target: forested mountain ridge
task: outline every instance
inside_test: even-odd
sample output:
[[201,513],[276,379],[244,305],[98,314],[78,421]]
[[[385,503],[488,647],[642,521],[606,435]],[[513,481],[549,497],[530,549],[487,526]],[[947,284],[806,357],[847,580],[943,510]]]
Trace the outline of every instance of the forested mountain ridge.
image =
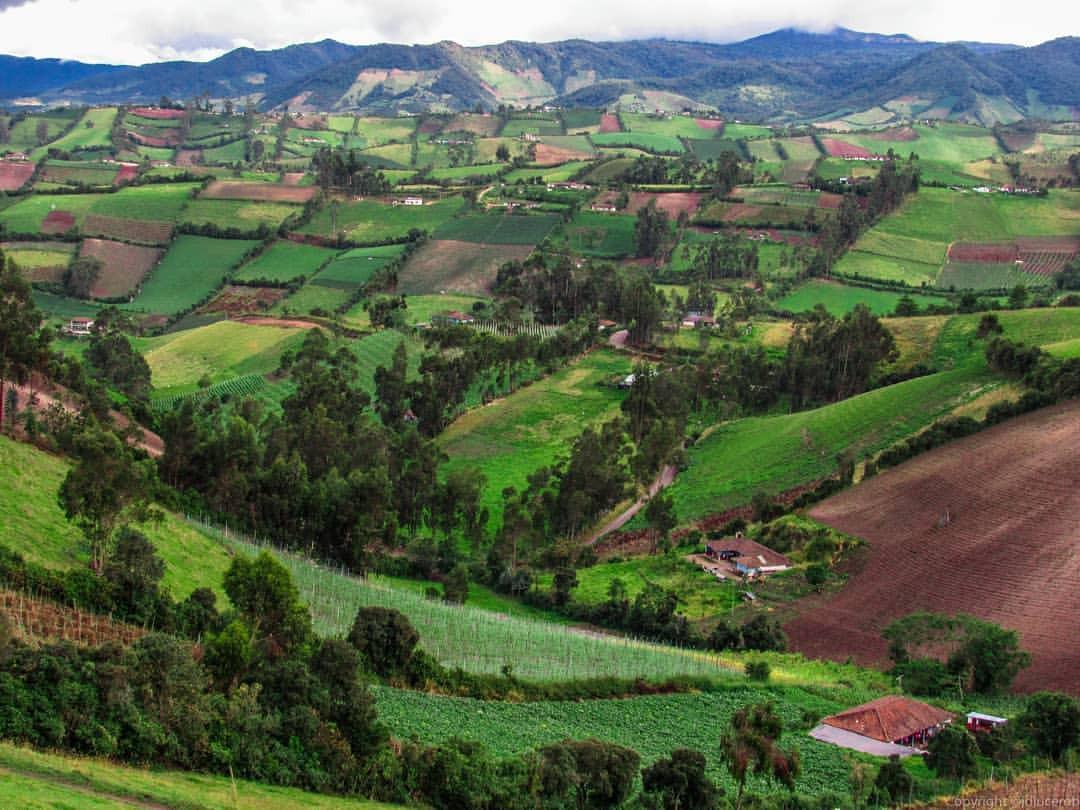
[[681,42],[660,39],[617,42],[594,42],[578,39],[552,43],[509,42],[469,48],[449,41],[425,45],[382,44],[354,46],[328,40],[267,51],[240,48],[206,63],[175,61],[128,68],[61,63],[64,69],[7,71],[0,87],[0,100],[34,95],[44,103],[152,103],[164,96],[251,99],[265,109],[356,110],[381,114],[555,104],[605,105],[625,109],[677,111],[690,106],[714,107],[728,115],[771,121],[800,120],[881,107],[990,124],[1025,117],[1074,118],[1080,99],[1080,38],[1065,37],[1030,48],[996,44],[919,42],[905,35],[870,34],[840,29],[822,34],[785,29],[733,44]]

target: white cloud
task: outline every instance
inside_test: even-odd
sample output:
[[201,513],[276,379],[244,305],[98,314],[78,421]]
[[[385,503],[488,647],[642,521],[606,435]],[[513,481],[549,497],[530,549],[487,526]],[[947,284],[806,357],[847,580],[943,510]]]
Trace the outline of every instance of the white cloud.
[[820,0],[812,4],[797,0],[778,0],[769,4],[747,0],[665,0],[661,3],[620,0],[547,0],[542,3],[512,3],[505,0],[476,0],[454,4],[441,0],[311,0],[305,3],[270,0],[257,4],[209,0],[189,0],[182,4],[135,2],[131,0],[0,0],[0,53],[123,63],[136,63],[182,58],[207,59],[243,44],[264,49],[328,38],[358,45],[376,42],[425,43],[449,39],[468,45],[495,43],[508,39],[548,41],[574,37],[608,40],[658,36],[711,41],[731,41],[788,25],[823,31],[835,25],[882,33],[907,33],[922,39],[1004,41],[1029,44],[1080,31],[1080,4],[1059,5],[1055,0],[1031,0],[1019,15],[1015,3],[995,0],[944,3],[939,0]]

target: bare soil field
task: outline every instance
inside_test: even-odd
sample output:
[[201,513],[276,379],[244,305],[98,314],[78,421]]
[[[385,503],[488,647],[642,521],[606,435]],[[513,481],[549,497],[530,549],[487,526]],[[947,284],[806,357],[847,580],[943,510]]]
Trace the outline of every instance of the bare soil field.
[[315,187],[304,187],[258,182],[212,181],[199,196],[208,199],[235,199],[271,202],[302,203],[306,202],[314,196],[317,190]]
[[139,108],[135,108],[131,110],[133,114],[146,119],[169,120],[183,118],[185,114],[185,110],[171,109]]
[[[698,192],[676,192],[666,193],[644,192],[631,192],[625,214],[636,215],[639,210],[647,206],[651,201],[655,201],[658,209],[664,211],[674,220],[682,211],[691,216],[696,212],[704,195]],[[613,204],[618,196],[617,192],[609,192],[597,198],[597,202],[609,203]]]
[[179,167],[193,167],[201,164],[203,157],[203,151],[200,149],[181,149],[177,151],[174,159],[175,165]]
[[17,191],[28,181],[35,171],[35,164],[27,161],[0,161],[0,191]]
[[136,179],[138,175],[138,164],[122,163],[114,180],[114,185],[118,186],[132,181]]
[[286,288],[276,288],[241,286],[230,285],[223,288],[220,293],[199,311],[206,313],[220,312],[227,313],[230,317],[265,310],[289,294]]
[[870,158],[872,153],[862,147],[838,139],[830,138],[822,138],[821,140],[827,151],[830,157],[853,158]]
[[1080,251],[1080,237],[1025,237],[1008,242],[956,242],[950,245],[947,256],[949,263],[972,263],[1005,264],[1019,262],[1018,269],[1037,275],[1050,276],[1063,271],[1067,265]]
[[534,163],[539,166],[555,166],[575,160],[592,159],[593,153],[541,143],[536,143]]
[[827,192],[822,192],[819,196],[816,204],[818,208],[836,210],[840,208],[843,200],[843,195]]
[[96,299],[115,298],[126,296],[132,293],[161,258],[163,251],[157,248],[140,246],[100,239],[85,239],[81,245],[80,255],[98,258],[103,264],[102,271],[91,289],[91,297]]
[[599,133],[616,133],[622,131],[621,123],[617,115],[605,113],[601,117],[599,128]]
[[840,592],[805,603],[799,616],[785,625],[794,649],[807,655],[879,665],[887,663],[887,646],[880,633],[889,622],[916,610],[971,614],[1019,632],[1023,648],[1033,654],[1032,666],[1020,673],[1015,685],[1020,692],[1051,688],[1080,694],[1080,599],[1080,547],[1076,528],[1080,523],[1080,399],[1028,414],[930,452],[869,479],[809,510],[811,518],[868,541],[869,549]]
[[719,136],[724,128],[725,125],[725,121],[716,119],[707,119],[695,118],[695,122],[698,127],[709,132],[714,135]]
[[171,237],[173,225],[168,222],[159,222],[111,217],[89,213],[85,219],[82,230],[84,234],[155,245],[166,244]]
[[1080,805],[1080,773],[1058,773],[1054,774],[1027,774],[1012,782],[1000,782],[955,796],[941,799],[934,804],[914,806],[915,810],[928,810],[948,808],[994,808],[998,810],[1029,810],[1033,808],[1074,808]]
[[147,632],[142,628],[113,621],[107,617],[61,606],[51,602],[30,597],[20,592],[5,590],[0,592],[0,613],[8,617],[16,636],[27,642],[65,640],[78,645],[97,646],[110,641],[129,645]]
[[529,245],[488,245],[452,240],[430,240],[413,255],[399,273],[397,292],[409,295],[440,293],[444,291],[471,294],[486,294],[494,281],[498,268],[504,263],[514,259],[523,260],[533,251]]
[[74,227],[76,223],[76,219],[74,215],[69,212],[58,210],[54,210],[45,216],[40,227],[41,232],[45,234],[60,234],[65,233]]

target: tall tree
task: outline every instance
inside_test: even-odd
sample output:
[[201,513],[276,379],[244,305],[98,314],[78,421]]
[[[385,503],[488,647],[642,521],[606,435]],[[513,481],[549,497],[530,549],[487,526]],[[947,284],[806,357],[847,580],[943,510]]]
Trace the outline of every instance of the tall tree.
[[24,382],[31,370],[47,350],[50,333],[42,327],[42,317],[32,300],[30,286],[12,260],[5,260],[4,254],[0,250],[0,424],[3,424],[6,384],[11,381],[18,383]]
[[776,713],[773,703],[769,702],[741,708],[732,715],[729,728],[721,738],[720,745],[722,759],[738,786],[734,809],[741,810],[746,780],[750,772],[778,782],[792,791],[801,767],[797,750],[789,752],[781,748],[778,742],[783,730],[782,720]]

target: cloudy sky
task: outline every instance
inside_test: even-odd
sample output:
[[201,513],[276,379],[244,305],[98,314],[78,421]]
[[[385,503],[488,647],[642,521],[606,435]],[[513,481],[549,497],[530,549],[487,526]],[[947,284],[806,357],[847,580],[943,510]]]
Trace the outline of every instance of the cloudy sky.
[[512,39],[549,41],[574,37],[608,40],[653,36],[727,42],[790,25],[821,31],[837,25],[881,33],[907,33],[924,40],[973,40],[1033,44],[1064,35],[1080,35],[1080,3],[1055,0],[1030,0],[1019,6],[1010,0],[770,0],[648,0],[546,0],[540,3],[493,0],[264,0],[255,3],[202,0],[168,3],[139,0],[0,0],[0,53],[132,64],[181,58],[205,60],[238,46],[269,48],[330,37],[353,45],[380,42],[427,43],[448,39],[472,46]]

